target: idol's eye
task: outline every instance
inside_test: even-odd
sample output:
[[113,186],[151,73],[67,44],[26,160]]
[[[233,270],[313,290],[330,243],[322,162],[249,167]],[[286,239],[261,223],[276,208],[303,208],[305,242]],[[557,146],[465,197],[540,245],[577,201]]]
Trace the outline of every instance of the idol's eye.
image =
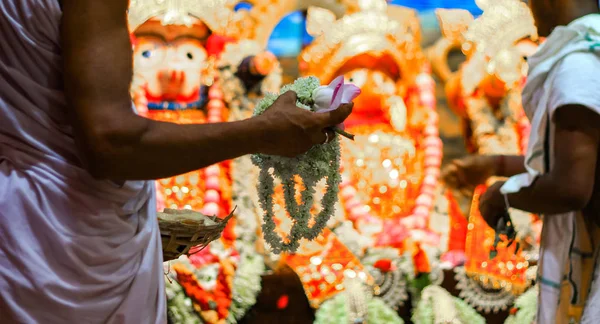
[[200,45],[193,42],[182,42],[176,45],[176,55],[182,62],[186,62],[186,64],[200,64],[205,61],[207,56],[204,48]]
[[348,74],[346,80],[350,83],[351,83],[359,87],[363,86],[365,84],[367,77],[367,71],[362,69],[358,70],[355,70]]
[[151,52],[150,50],[146,50],[142,52],[142,56],[146,58],[150,58],[151,56]]

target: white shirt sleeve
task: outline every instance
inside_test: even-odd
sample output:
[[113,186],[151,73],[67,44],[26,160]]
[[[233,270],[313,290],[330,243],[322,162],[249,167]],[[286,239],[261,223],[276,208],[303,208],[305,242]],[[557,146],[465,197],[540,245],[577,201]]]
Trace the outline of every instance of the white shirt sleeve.
[[548,100],[548,108],[552,118],[556,110],[560,107],[567,105],[582,105],[600,114],[600,54],[589,52],[578,52],[566,56],[552,71],[555,77],[549,89],[550,93]]

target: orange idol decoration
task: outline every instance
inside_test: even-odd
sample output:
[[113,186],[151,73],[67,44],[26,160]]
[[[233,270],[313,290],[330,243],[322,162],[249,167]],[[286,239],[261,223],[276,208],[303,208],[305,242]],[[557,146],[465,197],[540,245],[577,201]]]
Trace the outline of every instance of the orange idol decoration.
[[429,73],[429,69],[419,45],[420,39],[419,23],[415,11],[406,8],[384,5],[371,8],[336,21],[324,12],[309,12],[309,30],[320,36],[304,50],[300,57],[304,75],[317,75],[325,84],[338,75],[344,75],[347,81],[360,87],[362,92],[355,102],[354,112],[346,122],[347,130],[356,135],[355,141],[342,141],[343,179],[341,191],[341,200],[346,220],[351,220],[359,231],[371,235],[377,245],[403,247],[403,236],[409,235],[432,244],[437,244],[436,235],[427,230],[429,216],[433,207],[434,193],[438,181],[442,150],[437,128],[438,116],[435,110],[434,82]]
[[[438,116],[435,110],[434,82],[430,75],[428,65],[419,45],[420,33],[418,18],[413,10],[401,7],[389,6],[383,1],[364,1],[362,10],[337,19],[333,13],[325,9],[309,8],[306,28],[316,38],[300,55],[299,62],[302,75],[316,75],[324,85],[339,75],[344,75],[346,81],[361,88],[361,94],[355,101],[354,111],[345,124],[347,131],[356,135],[354,141],[342,140],[342,180],[338,213],[329,225],[335,234],[329,234],[322,249],[316,246],[308,252],[285,256],[283,260],[303,278],[324,277],[315,288],[314,280],[303,281],[308,296],[314,306],[343,287],[333,277],[343,272],[356,273],[356,259],[380,273],[389,273],[380,269],[384,263],[395,269],[396,265],[408,259],[411,269],[403,269],[402,275],[414,276],[416,264],[421,271],[430,272],[429,258],[426,253],[438,245],[438,234],[428,229],[441,163],[441,141],[438,134]],[[338,264],[338,272],[327,277],[311,263],[315,261]],[[378,295],[381,290],[376,282],[373,290],[375,295],[383,298],[390,307],[397,307],[398,300]],[[364,281],[370,281],[370,276],[365,274]],[[402,295],[399,291],[391,289],[398,296]],[[404,279],[396,284],[405,284]],[[326,296],[314,292],[324,292]]]

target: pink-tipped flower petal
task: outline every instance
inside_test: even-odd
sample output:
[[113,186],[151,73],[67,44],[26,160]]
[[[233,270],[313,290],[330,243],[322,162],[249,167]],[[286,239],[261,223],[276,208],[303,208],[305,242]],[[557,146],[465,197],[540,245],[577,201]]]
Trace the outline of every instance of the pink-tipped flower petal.
[[352,84],[346,84],[343,86],[343,90],[341,103],[349,103],[351,102],[360,95],[361,91],[362,90],[358,87]]
[[343,76],[340,76],[333,80],[333,82],[328,86],[332,88],[333,88],[333,94],[331,100],[329,109],[334,110],[338,108],[341,104],[345,89],[344,86],[344,81]]
[[324,113],[332,111],[338,108],[342,104],[350,103],[354,99],[360,94],[360,89],[354,85],[350,84],[344,84],[344,80],[343,76],[339,76],[332,81],[328,86],[322,86],[316,89],[313,93],[313,99],[315,102],[315,112],[320,113]]

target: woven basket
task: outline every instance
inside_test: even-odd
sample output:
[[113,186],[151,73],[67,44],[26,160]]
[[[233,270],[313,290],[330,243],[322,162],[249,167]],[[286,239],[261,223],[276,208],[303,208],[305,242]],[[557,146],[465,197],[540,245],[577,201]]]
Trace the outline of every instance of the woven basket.
[[219,238],[227,223],[233,216],[234,211],[224,219],[220,219],[215,216],[207,216],[201,213],[189,210],[185,210],[165,209],[162,213],[158,212],[158,219],[162,240],[163,256],[163,260],[167,261],[175,259],[189,252],[191,248],[196,248],[203,249],[211,242]]

